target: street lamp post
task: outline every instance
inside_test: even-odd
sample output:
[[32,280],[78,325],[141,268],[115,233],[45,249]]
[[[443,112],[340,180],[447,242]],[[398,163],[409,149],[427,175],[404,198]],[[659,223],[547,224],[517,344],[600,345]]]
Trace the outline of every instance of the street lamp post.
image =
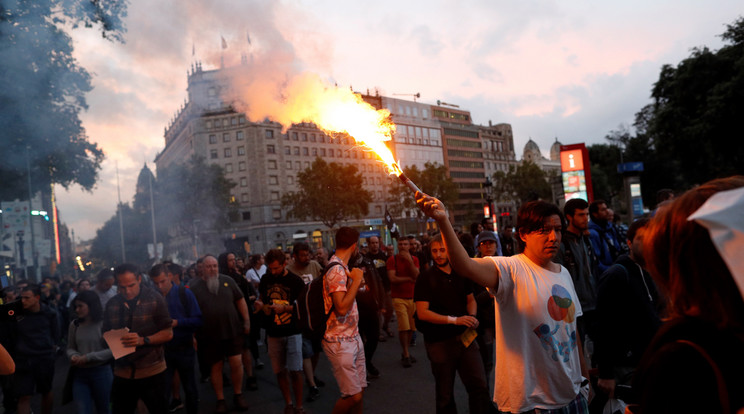
[[485,181],[483,185],[486,193],[487,209],[488,213],[485,218],[492,222],[494,226],[494,231],[498,231],[496,227],[496,223],[493,219],[494,215],[493,204],[492,205],[493,199],[493,184],[489,176],[487,176]]

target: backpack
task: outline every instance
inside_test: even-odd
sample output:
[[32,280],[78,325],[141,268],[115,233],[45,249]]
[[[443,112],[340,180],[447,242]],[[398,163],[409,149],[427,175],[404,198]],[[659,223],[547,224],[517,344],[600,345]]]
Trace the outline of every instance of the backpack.
[[330,315],[330,310],[326,314],[323,294],[324,286],[324,279],[327,272],[336,265],[343,265],[339,262],[331,262],[326,266],[321,275],[304,286],[297,300],[298,318],[300,326],[304,335],[315,340],[319,340],[323,338],[326,328],[327,321]]

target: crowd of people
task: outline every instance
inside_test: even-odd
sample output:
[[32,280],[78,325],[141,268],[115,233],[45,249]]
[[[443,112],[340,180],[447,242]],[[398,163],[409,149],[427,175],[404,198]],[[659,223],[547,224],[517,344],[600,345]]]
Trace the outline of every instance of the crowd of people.
[[[320,354],[325,355],[341,392],[332,413],[362,413],[366,384],[382,375],[373,362],[378,344],[397,337],[402,371],[417,363],[410,350],[422,336],[433,379],[432,393],[437,413],[456,413],[455,376],[459,376],[468,396],[470,413],[602,413],[607,403],[622,400],[631,412],[736,412],[744,407],[741,347],[744,343],[744,303],[728,260],[716,246],[705,227],[688,217],[718,193],[743,189],[744,176],[711,181],[672,199],[665,192],[657,210],[624,226],[604,200],[569,200],[563,208],[543,201],[526,202],[519,210],[516,226],[497,234],[488,221],[473,224],[467,232],[454,229],[444,204],[431,196],[416,194],[420,208],[438,224],[439,233],[402,237],[385,246],[377,236],[361,239],[357,230],[344,226],[336,232],[333,252],[298,241],[289,252],[278,249],[245,257],[232,252],[204,256],[186,269],[172,262],[157,263],[145,273],[130,263],[100,271],[94,280],[59,281],[48,277],[41,285],[22,280],[3,290],[4,309],[0,340],[0,375],[5,413],[29,413],[31,396],[41,394],[41,413],[52,413],[55,358],[65,353],[70,363],[63,403],[74,401],[82,413],[134,413],[140,403],[151,413],[199,412],[199,381],[210,383],[216,398],[215,412],[248,411],[250,398],[243,393],[259,389],[254,371],[270,364],[287,413],[306,413],[305,403],[318,399],[323,382],[315,376]],[[321,327],[314,320],[312,300],[321,308]],[[227,404],[225,380],[232,389],[232,404]]]

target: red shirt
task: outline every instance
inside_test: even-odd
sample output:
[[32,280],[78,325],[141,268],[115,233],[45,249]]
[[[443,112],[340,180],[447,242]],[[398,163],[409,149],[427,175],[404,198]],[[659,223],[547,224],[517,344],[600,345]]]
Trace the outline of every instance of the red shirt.
[[[394,298],[413,299],[414,295],[415,281],[400,283],[395,283],[391,281],[391,297]],[[404,259],[398,259],[397,255],[396,255],[388,259],[386,266],[388,270],[395,270],[397,277],[410,277],[409,269],[409,265]],[[417,269],[419,267],[419,262],[417,256],[412,256],[413,262]]]

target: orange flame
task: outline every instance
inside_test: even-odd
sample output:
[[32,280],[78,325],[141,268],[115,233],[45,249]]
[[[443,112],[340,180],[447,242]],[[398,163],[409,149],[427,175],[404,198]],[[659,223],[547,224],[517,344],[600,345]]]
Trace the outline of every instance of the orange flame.
[[372,150],[388,168],[389,173],[399,176],[402,172],[392,153],[385,143],[390,140],[395,130],[395,125],[389,120],[390,112],[385,109],[377,110],[362,99],[359,95],[353,94],[354,101],[333,99],[318,102],[318,114],[312,121],[320,128],[329,133],[338,132],[347,133],[358,143]]
[[374,151],[386,166],[389,172],[400,177],[402,173],[392,153],[385,143],[391,139],[395,131],[395,126],[390,120],[390,112],[385,109],[377,110],[349,89],[328,86],[317,75],[306,73],[286,79],[279,73],[271,73],[269,79],[253,76],[251,72],[242,72],[232,71],[230,80],[233,84],[232,97],[227,97],[239,110],[244,111],[250,119],[271,119],[281,124],[286,128],[294,124],[305,122],[311,122],[328,134],[345,133],[354,138],[357,143]]

